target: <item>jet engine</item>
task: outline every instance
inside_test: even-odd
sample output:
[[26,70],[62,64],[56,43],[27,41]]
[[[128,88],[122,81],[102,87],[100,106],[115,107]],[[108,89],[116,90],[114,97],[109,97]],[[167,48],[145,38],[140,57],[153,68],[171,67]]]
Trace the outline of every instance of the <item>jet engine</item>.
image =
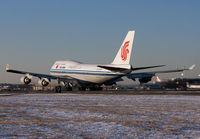
[[48,86],[50,81],[46,78],[41,78],[43,79],[38,80],[38,84],[45,87]]
[[142,83],[146,83],[152,80],[150,79],[153,77],[148,77],[144,78],[140,78],[139,81],[142,85]]
[[31,80],[31,79],[26,76],[21,78],[21,82],[27,85],[30,84]]

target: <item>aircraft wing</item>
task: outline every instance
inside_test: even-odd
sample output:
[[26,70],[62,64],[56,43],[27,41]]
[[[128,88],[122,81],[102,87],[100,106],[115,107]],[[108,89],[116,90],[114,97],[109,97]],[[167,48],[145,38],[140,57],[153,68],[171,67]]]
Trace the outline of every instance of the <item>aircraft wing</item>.
[[154,74],[163,73],[167,73],[178,72],[182,72],[186,70],[190,70],[194,69],[195,65],[190,66],[192,67],[180,69],[170,70],[158,71],[146,72],[134,73],[130,73],[126,75],[127,77],[128,78],[133,80],[138,79],[140,79],[138,80],[142,83],[147,83],[147,82],[152,80],[150,79],[154,76],[156,75]]
[[37,77],[41,79],[42,78],[46,78],[50,80],[52,79],[62,81],[66,81],[64,82],[71,80],[73,80],[69,78],[69,80],[66,76],[66,78],[54,76],[49,74],[46,74],[36,73],[23,71],[10,69],[8,64],[6,67],[6,71],[9,72],[19,74],[23,74],[29,77],[33,77],[31,76]]
[[166,65],[155,65],[157,66],[153,66],[143,67],[139,67],[135,68],[131,67],[132,72],[133,71],[146,69],[153,68],[162,67]]
[[130,65],[122,65],[124,66],[120,65],[116,65],[112,64],[114,65],[97,65],[98,67],[106,69],[112,71],[117,72],[121,72],[129,70],[131,67],[131,71],[141,70],[146,69],[153,68],[162,67],[166,65],[158,65],[154,66],[140,67],[133,68],[132,65],[130,68]]

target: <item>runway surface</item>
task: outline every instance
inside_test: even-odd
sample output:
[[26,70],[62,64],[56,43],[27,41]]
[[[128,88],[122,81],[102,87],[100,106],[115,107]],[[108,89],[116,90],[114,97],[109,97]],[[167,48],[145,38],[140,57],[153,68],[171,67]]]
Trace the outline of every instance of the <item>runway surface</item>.
[[24,94],[8,93],[5,95],[0,95],[0,138],[196,138],[200,137],[200,95],[163,95],[157,94],[148,95],[144,94],[136,95],[129,95],[125,94],[121,95],[113,94],[78,94],[74,93],[58,94],[35,94]]

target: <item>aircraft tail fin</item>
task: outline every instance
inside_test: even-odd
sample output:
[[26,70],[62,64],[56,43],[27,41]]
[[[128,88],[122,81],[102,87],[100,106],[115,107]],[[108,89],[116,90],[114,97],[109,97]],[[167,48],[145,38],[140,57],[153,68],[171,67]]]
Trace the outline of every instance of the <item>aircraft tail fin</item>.
[[193,70],[196,66],[194,63],[193,65],[189,67],[189,70]]
[[157,82],[162,82],[158,76],[155,76],[156,83]]
[[128,64],[130,63],[130,59],[132,50],[133,44],[134,39],[135,31],[129,31],[124,40],[115,58],[112,63],[113,64],[119,65],[124,64]]
[[10,68],[9,64],[7,64],[6,66],[6,70],[7,72]]

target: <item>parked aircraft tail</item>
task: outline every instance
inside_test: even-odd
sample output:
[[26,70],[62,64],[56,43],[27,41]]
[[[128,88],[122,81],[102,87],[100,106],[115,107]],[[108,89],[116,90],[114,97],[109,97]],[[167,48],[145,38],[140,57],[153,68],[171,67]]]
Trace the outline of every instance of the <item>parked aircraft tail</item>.
[[162,82],[158,76],[155,76],[156,83],[157,82]]
[[193,70],[196,66],[194,63],[193,65],[189,67],[189,70]]
[[6,66],[6,71],[10,69],[10,67],[8,63]]

